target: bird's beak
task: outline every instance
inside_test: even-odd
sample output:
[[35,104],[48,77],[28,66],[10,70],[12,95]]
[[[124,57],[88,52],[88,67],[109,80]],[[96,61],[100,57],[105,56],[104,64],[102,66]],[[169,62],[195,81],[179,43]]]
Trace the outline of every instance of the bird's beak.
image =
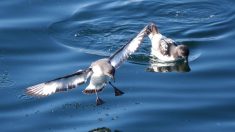
[[182,57],[184,63],[188,63],[188,57]]

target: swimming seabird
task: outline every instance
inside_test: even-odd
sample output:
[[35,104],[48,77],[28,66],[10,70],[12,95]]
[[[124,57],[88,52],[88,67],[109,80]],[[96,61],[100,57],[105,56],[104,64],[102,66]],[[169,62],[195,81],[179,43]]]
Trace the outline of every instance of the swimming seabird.
[[92,63],[88,68],[84,70],[80,70],[72,74],[62,77],[57,78],[53,80],[38,84],[27,88],[26,91],[28,94],[36,96],[47,96],[56,93],[56,92],[65,91],[75,88],[79,85],[84,84],[90,77],[90,81],[88,86],[83,91],[83,93],[87,94],[91,94],[95,93],[96,95],[96,104],[99,105],[103,103],[103,100],[98,96],[97,92],[99,92],[103,90],[107,83],[108,83],[114,88],[116,97],[124,93],[123,92],[115,87],[110,81],[112,78],[114,81],[115,72],[118,67],[133,53],[137,50],[143,40],[143,39],[146,34],[146,32],[147,26],[146,26],[138,33],[136,37],[135,37],[130,41],[119,49],[112,55],[108,58],[100,59]]
[[178,45],[177,45],[175,41],[171,39],[166,37],[160,33],[157,27],[154,23],[150,23],[147,30],[148,37],[150,38],[151,42],[151,54],[153,57],[157,57],[160,61],[165,62],[169,62],[176,61],[180,59],[184,59],[184,60],[188,61],[189,51],[189,50],[187,46],[182,44]]

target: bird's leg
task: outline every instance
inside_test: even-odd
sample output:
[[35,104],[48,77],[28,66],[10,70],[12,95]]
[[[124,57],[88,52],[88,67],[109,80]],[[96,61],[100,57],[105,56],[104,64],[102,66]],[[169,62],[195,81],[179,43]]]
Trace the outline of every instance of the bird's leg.
[[124,92],[120,90],[116,87],[109,81],[109,84],[114,88],[115,96],[119,96],[123,94],[124,94]]
[[99,106],[97,105],[101,105],[105,102],[100,98],[99,98],[98,94],[96,89],[95,88],[96,98],[96,105]]

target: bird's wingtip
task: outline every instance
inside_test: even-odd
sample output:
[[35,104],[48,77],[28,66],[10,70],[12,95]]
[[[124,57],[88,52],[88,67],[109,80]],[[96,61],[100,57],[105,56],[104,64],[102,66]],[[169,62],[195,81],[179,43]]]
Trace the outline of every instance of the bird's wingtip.
[[38,84],[27,88],[26,87],[25,93],[31,96],[44,97],[50,95],[48,94],[43,94],[42,90],[45,84],[43,83]]

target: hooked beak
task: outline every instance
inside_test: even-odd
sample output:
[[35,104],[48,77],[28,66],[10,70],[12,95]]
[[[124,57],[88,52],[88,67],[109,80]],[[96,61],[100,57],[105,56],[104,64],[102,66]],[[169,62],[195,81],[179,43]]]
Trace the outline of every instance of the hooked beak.
[[188,63],[188,57],[186,56],[182,56],[179,58],[183,61],[181,62]]

